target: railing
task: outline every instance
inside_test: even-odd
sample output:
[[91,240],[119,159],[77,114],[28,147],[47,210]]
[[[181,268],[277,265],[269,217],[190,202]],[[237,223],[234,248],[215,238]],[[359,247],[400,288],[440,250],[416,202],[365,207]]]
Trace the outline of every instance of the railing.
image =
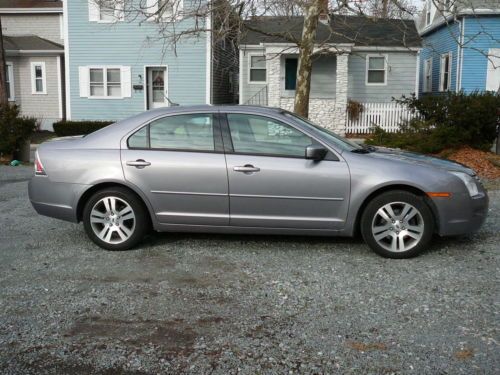
[[371,133],[374,126],[378,126],[389,132],[395,132],[399,130],[399,125],[414,118],[418,118],[419,115],[410,111],[407,107],[396,103],[361,103],[363,107],[362,111],[356,119],[352,118],[351,119],[348,113],[346,127],[346,133],[351,134],[366,134]]
[[254,95],[250,98],[243,104],[248,105],[252,105],[267,106],[268,102],[268,89],[267,85],[266,85]]

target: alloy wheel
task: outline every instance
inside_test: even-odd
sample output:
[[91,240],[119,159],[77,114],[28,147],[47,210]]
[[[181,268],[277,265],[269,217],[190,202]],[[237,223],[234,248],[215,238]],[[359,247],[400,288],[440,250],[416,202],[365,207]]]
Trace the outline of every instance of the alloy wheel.
[[409,203],[401,202],[391,202],[379,208],[373,217],[371,230],[374,238],[378,245],[390,252],[404,252],[409,250],[416,246],[423,237],[424,229],[424,221],[422,215],[419,210]]
[[110,244],[119,244],[125,242],[134,232],[136,224],[136,218],[133,208],[124,200],[114,196],[107,196],[96,202],[90,213],[90,221],[92,229],[96,236],[103,241]]

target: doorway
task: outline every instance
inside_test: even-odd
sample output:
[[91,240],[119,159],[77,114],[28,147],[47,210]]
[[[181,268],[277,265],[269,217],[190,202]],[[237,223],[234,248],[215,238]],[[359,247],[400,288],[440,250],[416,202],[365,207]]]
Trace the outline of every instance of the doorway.
[[155,66],[153,67],[146,67],[146,96],[147,109],[152,109],[157,108],[164,107],[168,106],[168,102],[167,98],[168,96],[167,73],[167,67]]

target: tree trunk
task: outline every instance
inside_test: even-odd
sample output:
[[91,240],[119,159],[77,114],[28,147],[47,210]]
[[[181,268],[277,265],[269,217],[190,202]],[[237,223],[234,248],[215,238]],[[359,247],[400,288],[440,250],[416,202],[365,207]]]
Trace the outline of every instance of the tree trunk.
[[388,18],[388,4],[389,0],[382,0],[382,18]]
[[320,0],[312,0],[311,4],[308,8],[304,18],[304,23],[302,33],[302,39],[299,45],[298,72],[297,75],[294,108],[294,112],[299,115],[307,118],[309,114],[309,103],[312,68],[312,56],[313,54],[319,17],[321,9],[320,6]]
[[6,70],[5,53],[3,43],[3,35],[2,31],[1,16],[0,19],[0,106],[8,105],[8,99],[6,83]]

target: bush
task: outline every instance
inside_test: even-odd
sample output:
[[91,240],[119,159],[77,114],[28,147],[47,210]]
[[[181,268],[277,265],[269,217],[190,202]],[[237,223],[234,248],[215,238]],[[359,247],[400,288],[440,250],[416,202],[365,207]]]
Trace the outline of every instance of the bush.
[[37,121],[33,118],[19,117],[19,107],[16,105],[8,105],[0,105],[0,153],[8,155],[10,157],[19,145],[24,141],[28,140],[30,136],[37,128]]
[[53,124],[54,132],[59,136],[66,136],[85,135],[93,132],[109,125],[113,123],[112,121],[67,121],[63,120]]
[[425,96],[418,99],[414,96],[408,98],[404,96],[396,102],[407,106],[411,111],[420,113],[420,118],[401,125],[398,133],[388,133],[377,127],[371,137],[367,140],[367,144],[401,148],[424,153],[436,153],[448,148],[458,148],[466,145],[475,148],[486,150],[490,149],[495,138],[500,106],[500,95],[487,92],[475,92],[470,94],[450,92],[439,96]]

